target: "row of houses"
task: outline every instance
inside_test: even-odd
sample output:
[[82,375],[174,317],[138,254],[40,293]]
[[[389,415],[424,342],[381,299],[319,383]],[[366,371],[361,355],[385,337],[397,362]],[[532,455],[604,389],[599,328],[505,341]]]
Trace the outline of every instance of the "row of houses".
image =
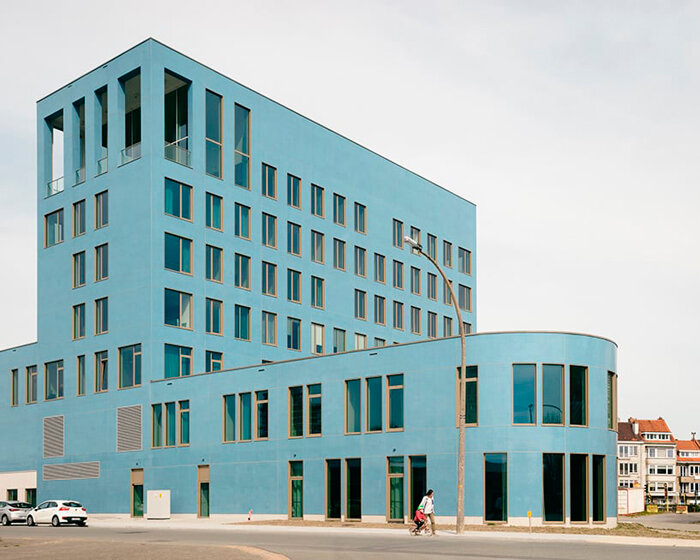
[[675,438],[666,421],[661,417],[651,420],[631,418],[626,422],[618,422],[618,488],[643,488],[647,503],[664,504],[698,504],[700,491],[700,443],[692,432],[690,440],[683,440]]

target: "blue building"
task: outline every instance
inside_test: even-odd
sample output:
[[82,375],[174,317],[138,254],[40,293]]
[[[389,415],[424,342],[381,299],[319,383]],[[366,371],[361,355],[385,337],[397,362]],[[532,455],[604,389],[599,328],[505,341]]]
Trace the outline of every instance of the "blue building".
[[404,520],[428,485],[436,490],[439,518],[455,520],[458,330],[448,289],[430,263],[402,243],[406,234],[422,243],[424,251],[441,263],[451,281],[468,332],[466,390],[467,457],[466,515],[469,522],[526,523],[529,510],[535,523],[616,523],[616,346],[600,337],[562,333],[476,333],[476,216],[474,204],[153,40],[149,39],[41,100],[37,106],[38,170],[38,342],[0,352],[0,434],[11,454],[0,459],[0,492],[23,499],[63,495],[85,501],[90,511],[143,516],[146,492],[169,489],[173,514],[244,516],[252,508],[257,516],[325,519]]

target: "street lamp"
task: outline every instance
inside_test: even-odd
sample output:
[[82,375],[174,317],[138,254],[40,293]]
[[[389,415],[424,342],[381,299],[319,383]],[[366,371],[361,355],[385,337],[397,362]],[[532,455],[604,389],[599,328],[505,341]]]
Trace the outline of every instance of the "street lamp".
[[450,282],[436,260],[430,255],[422,251],[422,246],[409,236],[405,236],[404,241],[420,255],[424,256],[436,267],[449,291],[450,295],[458,320],[461,348],[460,380],[459,385],[459,404],[457,470],[457,509],[456,534],[462,534],[464,530],[464,496],[465,474],[465,418],[466,414],[465,405],[466,354],[466,341],[461,312]]

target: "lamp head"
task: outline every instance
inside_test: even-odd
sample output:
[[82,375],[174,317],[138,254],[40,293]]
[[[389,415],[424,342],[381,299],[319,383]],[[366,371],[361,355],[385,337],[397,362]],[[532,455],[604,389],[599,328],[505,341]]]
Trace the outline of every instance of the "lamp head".
[[417,242],[415,240],[408,236],[404,236],[403,241],[407,244],[413,249],[420,251],[422,250],[422,246]]

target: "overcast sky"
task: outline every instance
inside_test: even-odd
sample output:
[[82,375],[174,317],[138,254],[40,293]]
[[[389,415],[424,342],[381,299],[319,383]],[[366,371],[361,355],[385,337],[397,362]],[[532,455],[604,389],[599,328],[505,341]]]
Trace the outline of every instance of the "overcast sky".
[[478,326],[480,331],[523,329],[567,330],[609,336],[619,344],[619,416],[665,417],[678,438],[700,430],[698,347],[700,325],[700,187],[700,2],[623,2],[369,1],[157,1],[81,2],[2,2],[0,9],[0,55],[3,77],[0,89],[0,284],[5,312],[0,325],[0,348],[36,340],[35,101],[150,36],[163,42],[477,203],[478,223]]

